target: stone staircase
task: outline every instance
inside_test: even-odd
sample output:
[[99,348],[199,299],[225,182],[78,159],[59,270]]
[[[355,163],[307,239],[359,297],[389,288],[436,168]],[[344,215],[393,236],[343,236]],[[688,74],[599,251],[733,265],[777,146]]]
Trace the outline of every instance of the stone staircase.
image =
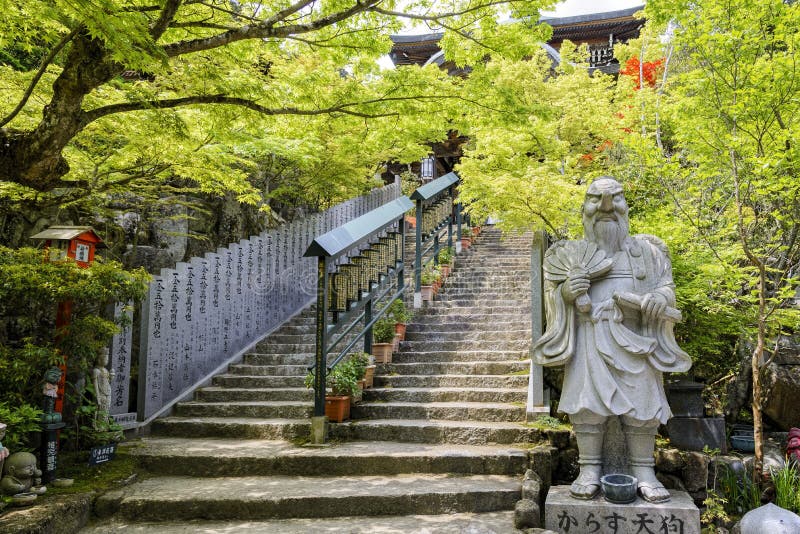
[[84,530],[93,533],[130,529],[145,532],[497,532],[514,532],[512,510],[521,493],[522,475],[529,464],[526,447],[543,439],[542,431],[524,425],[530,338],[529,239],[525,237],[500,238],[500,231],[488,228],[472,248],[457,258],[456,268],[436,302],[416,315],[393,362],[378,367],[374,389],[365,391],[363,402],[353,407],[351,422],[330,425],[330,447],[316,448],[297,446],[309,435],[313,393],[302,385],[307,366],[314,358],[313,315],[307,309],[262,342],[239,363],[196,392],[195,400],[177,405],[173,415],[154,422],[151,436],[131,445],[128,450],[139,458],[148,475],[124,489],[99,497],[95,508],[102,521]]

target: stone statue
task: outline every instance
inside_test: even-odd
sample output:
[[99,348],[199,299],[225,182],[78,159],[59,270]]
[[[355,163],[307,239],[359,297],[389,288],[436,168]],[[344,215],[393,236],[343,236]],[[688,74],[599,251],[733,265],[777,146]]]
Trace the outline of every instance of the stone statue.
[[677,346],[672,330],[674,323],[681,320],[680,312],[674,308],[675,298],[670,259],[665,244],[652,235],[629,235],[628,208],[621,185],[610,176],[595,179],[588,189],[582,210],[585,239],[577,241],[559,241],[549,248],[544,259],[544,293],[547,330],[534,345],[533,356],[536,363],[546,366],[565,365],[565,372],[559,410],[569,414],[577,437],[580,472],[570,489],[572,497],[591,500],[598,492],[604,465],[604,441],[610,420],[619,418],[628,454],[627,469],[638,481],[638,493],[650,503],[669,500],[669,493],[654,475],[654,440],[658,425],[666,422],[672,415],[663,389],[662,372],[686,372],[691,366],[690,357]]
[[55,411],[55,402],[58,395],[58,383],[61,377],[61,369],[54,366],[47,370],[44,376],[44,383],[42,391],[44,396],[42,422],[48,424],[57,423],[61,422],[61,414]]
[[33,454],[26,452],[18,452],[10,455],[6,460],[3,470],[3,477],[0,481],[0,490],[3,494],[12,495],[30,491],[32,486],[40,484],[42,473],[36,466],[36,458]]
[[109,349],[104,347],[100,352],[97,359],[96,364],[92,371],[92,377],[97,403],[97,410],[95,413],[95,428],[98,429],[98,424],[103,425],[109,416],[111,399],[111,382],[115,374],[107,369],[109,357]]

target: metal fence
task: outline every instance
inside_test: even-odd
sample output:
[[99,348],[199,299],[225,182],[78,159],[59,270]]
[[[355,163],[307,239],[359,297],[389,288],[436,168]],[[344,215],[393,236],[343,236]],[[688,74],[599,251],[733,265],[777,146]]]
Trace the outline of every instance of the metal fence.
[[[115,373],[112,386],[111,414],[125,427],[135,426],[140,421],[152,419],[245,352],[251,346],[315,300],[317,275],[315,258],[304,258],[303,254],[313,239],[400,196],[400,184],[392,184],[337,205],[324,212],[306,217],[177,265],[154,276],[142,308],[139,325],[130,324],[112,339],[110,369]],[[132,333],[138,327],[140,333],[136,411],[131,411],[128,400],[131,381]],[[131,313],[129,306],[116,305],[116,316]]]

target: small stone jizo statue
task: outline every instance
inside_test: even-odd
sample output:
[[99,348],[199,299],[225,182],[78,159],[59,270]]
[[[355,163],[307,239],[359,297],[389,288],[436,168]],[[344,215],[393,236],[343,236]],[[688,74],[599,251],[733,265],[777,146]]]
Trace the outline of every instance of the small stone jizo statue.
[[109,371],[107,367],[109,359],[109,349],[104,347],[99,353],[97,358],[96,365],[92,370],[92,377],[97,403],[97,410],[95,414],[95,427],[104,424],[109,415],[111,399],[111,382],[114,377],[114,373]]
[[58,386],[61,376],[61,369],[54,366],[47,370],[44,376],[44,384],[42,389],[42,393],[44,397],[43,402],[43,409],[42,422],[47,424],[58,423],[61,421],[61,414],[55,411],[55,402],[58,396]]
[[26,452],[17,452],[9,456],[6,460],[3,469],[3,477],[0,481],[0,491],[6,495],[13,495],[30,491],[32,486],[40,484],[42,473],[36,466],[36,458],[33,454]]
[[580,472],[570,489],[572,497],[591,500],[599,491],[604,464],[604,442],[608,421],[619,417],[627,451],[627,471],[637,479],[639,494],[649,502],[661,502],[669,499],[669,493],[654,475],[654,438],[658,426],[672,416],[663,388],[662,372],[686,372],[691,366],[690,357],[677,346],[672,329],[675,322],[680,321],[680,312],[674,308],[675,296],[669,256],[665,244],[652,235],[629,235],[628,209],[621,184],[611,177],[600,177],[588,187],[582,211],[585,236],[583,240],[558,242],[549,248],[544,259],[544,293],[547,330],[534,345],[534,361],[545,366],[565,365],[565,371],[559,409],[569,415],[577,437]]

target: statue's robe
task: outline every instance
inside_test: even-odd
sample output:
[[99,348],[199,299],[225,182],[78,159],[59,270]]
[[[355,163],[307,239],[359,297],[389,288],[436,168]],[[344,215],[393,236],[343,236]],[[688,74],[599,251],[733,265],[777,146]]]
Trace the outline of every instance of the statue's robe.
[[661,293],[670,307],[676,305],[670,262],[666,247],[660,239],[647,235],[626,237],[621,250],[613,256],[613,268],[608,273],[591,281],[589,292],[592,304],[589,312],[583,313],[572,303],[566,303],[561,291],[564,281],[548,280],[548,260],[553,255],[547,254],[544,261],[545,281],[544,297],[547,325],[544,335],[534,344],[533,357],[536,363],[546,366],[566,365],[559,410],[572,415],[584,410],[601,416],[622,415],[638,420],[666,422],[672,415],[663,389],[662,372],[685,372],[691,367],[691,359],[676,344],[672,328],[675,319],[659,318],[653,321],[643,321],[641,312],[633,307],[619,304],[613,298],[615,294],[631,293],[643,298],[648,293]]

